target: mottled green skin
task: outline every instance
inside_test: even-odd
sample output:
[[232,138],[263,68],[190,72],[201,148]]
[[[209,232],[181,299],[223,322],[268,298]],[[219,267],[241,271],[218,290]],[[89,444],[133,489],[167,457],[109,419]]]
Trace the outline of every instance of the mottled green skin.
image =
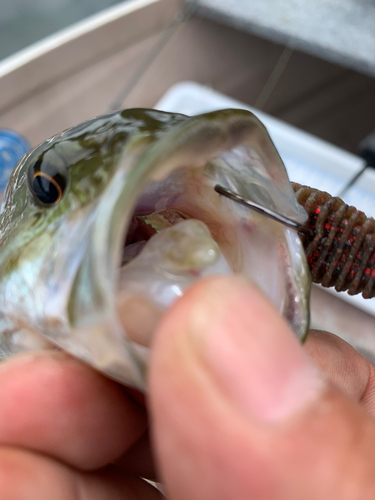
[[[92,316],[92,311],[107,307],[105,303],[108,294],[99,289],[93,277],[90,254],[96,253],[90,240],[90,218],[100,204],[104,192],[111,182],[127,149],[131,151],[138,147],[143,153],[171,127],[186,120],[185,116],[141,109],[131,109],[92,119],[57,135],[41,144],[23,157],[11,175],[4,198],[4,208],[0,215],[0,359],[23,350],[23,345],[13,345],[14,334],[20,331],[34,332],[39,331],[57,340],[62,336],[68,336],[77,319],[77,309]],[[27,173],[38,160],[46,161],[54,166],[66,179],[66,187],[61,201],[55,205],[46,207],[39,204],[30,191],[28,184]],[[61,306],[58,318],[51,318],[47,310],[49,303],[57,300]],[[60,256],[60,248],[68,241],[70,255]],[[79,242],[79,237],[86,229],[89,233]],[[80,251],[82,256],[74,263],[75,257]],[[70,236],[77,226],[77,235]]]
[[[16,268],[18,259],[25,253],[25,246],[45,233],[47,229],[53,231],[53,226],[70,213],[96,201],[112,177],[129,137],[136,134],[146,140],[154,140],[172,125],[185,120],[184,116],[161,113],[153,110],[133,109],[98,117],[70,129],[41,144],[22,159],[12,174],[6,190],[4,211],[0,215],[0,269],[1,279]],[[27,171],[37,159],[48,158],[49,162],[53,162],[66,177],[67,185],[63,198],[56,206],[46,207],[42,206],[35,201],[27,186]]]

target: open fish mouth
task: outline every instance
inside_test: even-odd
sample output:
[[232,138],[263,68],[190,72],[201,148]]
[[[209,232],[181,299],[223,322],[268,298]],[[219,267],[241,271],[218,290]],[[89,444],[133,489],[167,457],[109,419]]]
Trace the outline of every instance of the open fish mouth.
[[[93,232],[96,237],[92,259],[95,263],[93,272],[103,293],[102,302],[107,302],[100,335],[97,320],[95,340],[86,328],[77,336],[90,340],[91,359],[93,355],[92,345],[100,338],[95,365],[117,379],[139,387],[143,385],[149,345],[159,319],[172,303],[191,285],[198,280],[211,275],[241,274],[250,278],[267,294],[301,339],[308,329],[309,315],[308,309],[310,281],[302,246],[296,232],[221,197],[213,190],[216,183],[229,188],[258,203],[302,223],[307,217],[296,201],[284,167],[265,129],[251,113],[233,110],[201,115],[176,124],[144,150],[136,143],[126,150],[110,186],[100,202]],[[127,340],[125,350],[120,347],[125,336]],[[112,256],[105,269],[106,256]],[[103,287],[103,282],[108,284],[107,291]],[[102,339],[110,350],[104,348]]]
[[298,337],[303,338],[309,326],[309,307],[310,277],[302,245],[297,232],[220,196],[214,189],[216,183],[297,222],[304,222],[308,216],[296,200],[284,166],[265,128],[252,113],[241,110],[224,110],[190,118],[151,110],[140,112],[152,118],[152,127],[145,127],[139,118],[140,110],[130,110],[122,113],[140,124],[127,140],[103,188],[93,199],[54,223],[54,234],[65,234],[52,245],[56,254],[45,295],[48,299],[37,321],[31,321],[33,328],[57,345],[123,383],[144,389],[149,346],[158,321],[171,304],[195,282],[207,276],[239,274],[249,278],[260,287],[290,324]]

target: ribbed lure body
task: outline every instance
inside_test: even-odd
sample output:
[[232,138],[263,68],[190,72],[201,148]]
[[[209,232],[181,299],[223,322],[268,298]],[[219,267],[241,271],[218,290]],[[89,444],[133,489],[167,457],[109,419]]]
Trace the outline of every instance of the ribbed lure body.
[[362,293],[364,298],[371,298],[375,296],[375,220],[367,217],[364,213],[349,205],[339,198],[313,188],[292,183],[298,203],[303,206],[309,216],[306,226],[312,230],[311,236],[301,235],[313,281],[325,287],[334,287],[338,291],[347,291],[351,295]]

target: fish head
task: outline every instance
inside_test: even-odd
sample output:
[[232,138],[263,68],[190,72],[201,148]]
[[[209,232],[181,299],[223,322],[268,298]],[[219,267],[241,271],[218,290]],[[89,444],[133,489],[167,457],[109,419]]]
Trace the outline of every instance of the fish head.
[[143,389],[150,339],[161,314],[195,281],[214,274],[241,274],[256,282],[290,323],[300,339],[307,332],[310,280],[302,245],[296,232],[249,210],[214,192],[214,186],[218,184],[298,222],[306,221],[306,214],[296,201],[283,164],[265,128],[251,112],[240,110],[224,110],[192,117],[152,110],[132,109],[95,118],[59,134],[41,144],[23,158],[12,173],[4,197],[0,221],[0,324],[3,356],[31,347],[30,337],[44,339],[78,357],[123,383]]

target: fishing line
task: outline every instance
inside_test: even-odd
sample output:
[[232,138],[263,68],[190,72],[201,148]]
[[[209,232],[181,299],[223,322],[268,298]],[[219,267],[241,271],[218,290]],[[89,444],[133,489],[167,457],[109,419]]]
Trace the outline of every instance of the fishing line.
[[346,195],[349,190],[359,179],[363,174],[370,166],[370,165],[365,164],[347,183],[338,194],[337,197],[342,198]]
[[[184,8],[174,16],[172,20],[163,30],[157,42],[146,55],[143,61],[123,87],[107,109],[108,112],[112,112],[121,108],[122,104],[127,98],[156,59],[162,52],[182,24],[188,22],[195,14],[198,8],[197,4],[197,0],[191,0],[186,2]],[[270,75],[262,89],[254,105],[257,109],[262,109],[268,100],[274,90],[284,71],[294,50],[294,40],[290,38],[274,67]]]
[[[274,68],[260,93],[254,105],[254,107],[261,110],[265,105],[274,90],[282,75],[295,49],[295,44],[294,39],[290,38]],[[337,196],[342,198],[361,177],[364,173],[371,165],[370,163],[366,163],[347,183],[342,189]]]
[[365,161],[365,163],[361,170],[358,171],[347,183],[338,195],[340,197],[346,194],[349,189],[356,183],[366,170],[370,168],[375,169],[375,131],[373,131],[368,135],[361,141],[359,145],[359,149],[358,153]]
[[254,105],[254,107],[260,110],[263,108],[271,95],[285,70],[286,67],[295,49],[295,45],[294,40],[290,38],[279,58],[274,68],[265,84],[262,89]]
[[126,99],[155,60],[162,52],[178,29],[183,23],[187,23],[194,15],[197,9],[197,0],[193,0],[186,4],[184,8],[175,15],[173,19],[163,30],[156,43],[146,55],[142,62],[112,102],[108,107],[107,112],[113,112],[121,108],[122,104]]

